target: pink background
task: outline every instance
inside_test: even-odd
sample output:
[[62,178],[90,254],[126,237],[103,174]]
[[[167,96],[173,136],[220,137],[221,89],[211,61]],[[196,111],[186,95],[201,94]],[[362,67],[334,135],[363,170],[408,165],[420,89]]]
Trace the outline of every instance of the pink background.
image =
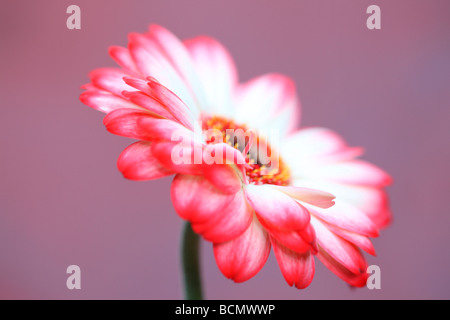
[[[86,1],[2,1],[0,12],[0,106],[0,298],[63,299],[181,299],[179,245],[182,221],[174,212],[169,195],[170,179],[148,182],[135,182],[124,180],[115,165],[119,153],[131,141],[107,133],[102,124],[102,114],[82,105],[77,98],[91,68],[115,65],[106,53],[109,45],[126,45],[129,31],[144,32],[150,23],[160,23],[182,38],[206,34],[217,38],[229,48],[236,61],[242,81],[267,72],[285,73],[296,81],[303,105],[302,125],[326,126],[341,133],[351,144],[366,147],[365,157],[393,175],[396,184],[389,188],[394,216],[394,223],[374,241],[379,257],[368,257],[369,264],[378,264],[382,270],[382,290],[352,289],[319,264],[314,281],[308,289],[299,291],[286,285],[272,254],[263,270],[247,283],[237,285],[222,276],[215,264],[210,243],[202,243],[202,260],[206,297],[210,299],[377,299],[450,298],[449,215],[449,148],[450,2],[434,0],[367,1],[363,0],[281,1],[214,1],[202,0],[180,1]],[[375,3],[382,8],[382,31],[369,31],[366,27],[366,7]],[[66,290],[66,267],[73,263],[82,268],[82,291]],[[82,31],[66,29],[66,7],[72,4],[80,5],[82,13]]]

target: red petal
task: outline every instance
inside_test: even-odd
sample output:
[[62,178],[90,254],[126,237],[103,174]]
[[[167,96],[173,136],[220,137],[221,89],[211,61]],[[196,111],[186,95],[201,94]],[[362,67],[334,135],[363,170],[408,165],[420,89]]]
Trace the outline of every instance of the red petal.
[[118,167],[126,179],[127,178],[133,180],[150,180],[159,178],[173,174],[174,173],[164,168],[153,156],[149,142],[136,142],[125,149],[121,154],[118,160]]
[[153,117],[150,113],[127,109],[122,109],[109,113],[104,119],[104,123],[108,131],[114,134],[142,140],[149,140],[170,141],[178,137],[189,137],[185,139],[190,139],[192,132],[176,122],[170,120]]
[[309,286],[313,279],[315,270],[315,266],[314,259],[310,252],[302,253],[295,252],[282,245],[275,239],[271,237],[272,246],[279,266],[284,277],[289,286],[294,286],[299,289],[303,289]]
[[101,90],[94,90],[90,89],[90,90],[83,92],[80,96],[81,103],[82,102],[90,107],[102,112],[107,113],[119,109],[127,108],[136,110],[141,108],[132,103],[109,92]]
[[204,169],[203,174],[209,181],[224,192],[229,193],[237,192],[241,188],[243,183],[246,183],[244,167],[245,160],[241,152],[225,143],[219,143],[217,144],[207,145],[203,152],[203,160],[206,165],[203,166]]
[[344,239],[352,243],[363,250],[370,254],[375,256],[376,254],[375,249],[371,241],[368,237],[355,233],[345,230],[339,228],[325,223],[326,222],[323,222],[332,232]]
[[346,269],[355,274],[359,274],[361,271],[361,266],[365,264],[365,260],[360,251],[352,244],[338,236],[331,231],[319,220],[311,216],[311,223],[315,229],[317,241],[319,247]]
[[[162,165],[168,169],[178,173],[194,175],[203,175],[204,169],[204,165],[201,160],[203,150],[203,146],[198,144],[185,144],[181,142],[159,142],[152,145],[154,155]],[[196,158],[195,154],[198,154],[198,158],[200,159],[199,163],[196,163]],[[179,159],[176,161],[173,159]]]
[[255,210],[258,217],[265,226],[285,231],[300,230],[304,229],[309,223],[310,219],[310,215],[306,209],[301,206],[294,200],[285,194],[269,186],[264,185],[260,186],[250,185],[246,185],[246,193],[249,200]]
[[320,260],[326,267],[340,278],[347,282],[352,286],[359,287],[365,287],[368,277],[367,270],[367,264],[364,259],[361,263],[359,266],[359,271],[355,273],[350,271],[344,266],[337,261],[328,253],[324,249],[319,248],[319,252],[317,256]]
[[[125,77],[124,80],[127,84],[139,90],[143,94],[161,105],[164,109],[172,115],[167,118],[173,118],[175,119],[189,129],[193,129],[192,123],[194,117],[187,106],[172,92],[168,89],[154,80],[150,79],[146,80],[147,81]],[[136,97],[144,101],[144,103],[153,106],[153,103],[142,97]]]
[[232,194],[224,194],[208,182],[205,178],[198,176],[180,175],[179,173],[175,178],[172,184],[171,193],[172,199],[176,212],[184,219],[191,221],[193,230],[201,235],[206,239],[213,242],[223,242],[228,241],[242,234],[247,228],[251,222],[253,210],[246,200],[242,191]]
[[252,222],[245,232],[238,237],[230,241],[223,243],[214,243],[214,253],[217,265],[223,274],[228,278],[238,282],[244,282],[256,275],[263,267],[270,253],[270,241],[266,231],[261,226],[255,217]]
[[304,253],[308,252],[312,249],[314,245],[305,241],[301,235],[301,232],[297,231],[282,232],[274,229],[270,229],[270,235],[284,246],[295,252],[300,253]]
[[109,113],[104,119],[103,122],[107,130],[112,133],[118,135],[135,139],[150,141],[155,137],[151,137],[151,132],[148,132],[143,126],[139,125],[139,120],[148,117],[152,117],[152,115],[145,111],[141,111],[134,109],[119,109]]

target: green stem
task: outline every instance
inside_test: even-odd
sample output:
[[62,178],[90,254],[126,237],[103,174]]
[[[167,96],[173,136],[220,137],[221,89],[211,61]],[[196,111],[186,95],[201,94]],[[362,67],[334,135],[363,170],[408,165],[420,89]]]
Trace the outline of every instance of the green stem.
[[193,231],[190,223],[186,222],[184,229],[183,235],[182,250],[182,257],[183,271],[185,295],[186,300],[203,300],[202,289],[199,261],[199,236]]

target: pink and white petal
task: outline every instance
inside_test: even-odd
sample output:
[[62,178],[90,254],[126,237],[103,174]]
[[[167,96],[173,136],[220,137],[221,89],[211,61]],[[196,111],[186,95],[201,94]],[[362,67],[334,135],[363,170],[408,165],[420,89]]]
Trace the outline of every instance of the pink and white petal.
[[342,238],[352,243],[363,250],[371,255],[375,256],[376,252],[374,247],[371,241],[368,237],[355,233],[342,229],[332,225],[326,223],[322,221],[330,230],[331,231]]
[[151,112],[157,116],[171,120],[176,122],[180,122],[170,111],[166,106],[155,100],[151,98],[143,92],[137,91],[128,92],[130,91],[123,91],[123,95],[128,98],[131,102],[144,108]]
[[223,274],[228,278],[238,282],[243,282],[248,280],[257,274],[263,267],[270,253],[271,246],[268,234],[260,224],[256,218],[252,218],[254,219],[245,232],[238,237],[228,242],[214,244],[214,253],[217,265]]
[[144,35],[134,33],[129,36],[130,40],[129,45],[129,49],[132,57],[144,77],[152,77],[156,79],[164,86],[173,92],[193,111],[198,111],[200,107],[194,97],[188,86],[173,67],[172,65],[160,48],[156,43]]
[[242,188],[242,181],[238,172],[238,168],[233,165],[221,164],[214,164],[212,165],[205,165],[204,167],[203,174],[208,181],[215,186],[225,193],[234,193],[238,191]]
[[164,168],[153,156],[150,145],[150,142],[144,142],[140,141],[133,144],[126,148],[121,154],[118,160],[118,168],[125,178],[133,180],[149,180],[156,179],[174,174],[173,172]]
[[351,161],[347,161],[323,165],[311,167],[312,166],[297,168],[295,175],[298,176],[305,177],[308,179],[313,179],[329,181],[333,181],[341,183],[372,186],[379,187],[386,186],[390,184],[392,180],[388,174],[376,166],[365,161],[359,160],[353,160]]
[[273,229],[268,229],[272,238],[276,239],[279,243],[293,251],[300,253],[305,253],[315,249],[315,240],[313,244],[309,243],[301,236],[301,232],[297,231],[289,231],[285,232],[277,230]]
[[361,260],[359,267],[359,272],[356,273],[352,272],[333,258],[330,254],[321,248],[319,248],[319,253],[316,255],[319,259],[326,267],[340,278],[345,281],[352,286],[357,287],[363,287],[367,284],[368,275],[366,272],[367,268],[367,264],[365,260]]
[[[295,128],[295,124],[292,120],[298,120],[299,102],[296,93],[295,85],[292,80],[282,75],[276,74],[269,74],[256,78],[244,84],[239,87],[236,95],[236,120],[242,123],[246,123],[251,127],[260,130],[267,129],[280,114],[280,121],[288,125],[288,127],[277,127],[277,129],[284,129],[288,132]],[[254,116],[258,113],[258,117]]]
[[148,95],[152,94],[151,93],[148,85],[148,81],[140,78],[131,77],[127,76],[123,76],[122,80],[129,86]]
[[122,69],[114,68],[99,68],[101,69],[96,69],[89,73],[93,86],[94,85],[97,87],[112,93],[120,97],[123,97],[122,92],[125,90],[130,90],[133,88],[127,85],[123,79],[127,75]]
[[145,129],[153,139],[161,141],[180,141],[180,138],[183,138],[183,141],[189,141],[193,140],[194,133],[190,130],[183,126],[177,122],[167,119],[162,119],[150,117],[147,117],[138,119],[138,125]]
[[124,81],[129,85],[137,89],[152,99],[158,102],[168,110],[173,116],[177,120],[186,127],[190,129],[193,129],[194,114],[188,108],[175,94],[153,79],[149,78],[147,80],[143,80],[132,78],[124,77]]
[[[205,165],[201,160],[202,158],[203,146],[195,143],[190,144],[190,143],[168,141],[166,142],[158,142],[152,144],[153,153],[154,155],[162,165],[168,169],[178,173],[190,175],[203,175]],[[197,157],[201,161],[196,162]]]
[[215,144],[211,144],[206,146],[203,152],[203,162],[205,163],[203,175],[213,184],[224,192],[228,193],[232,193],[238,190],[247,182],[245,176],[245,159],[241,152],[225,143],[219,143]]
[[166,105],[166,106],[170,107],[174,114],[189,118],[192,120],[196,120],[195,115],[189,107],[189,106],[184,103],[176,94],[169,89],[164,86],[154,79],[152,78],[147,78],[147,84],[150,89],[150,96]]
[[117,135],[131,138],[141,140],[149,141],[154,139],[154,138],[149,131],[145,130],[145,127],[139,125],[139,120],[144,118],[153,117],[149,112],[143,111],[127,108],[129,109],[119,109],[111,112],[105,116],[103,122],[107,130],[112,133]]
[[81,86],[81,89],[83,89],[91,91],[105,91],[100,89],[96,86],[95,87],[92,83],[86,83]]
[[378,237],[379,233],[376,226],[364,212],[340,199],[336,199],[333,207],[326,209],[315,207],[306,203],[302,203],[314,217],[315,216],[328,223],[348,231],[371,237]]
[[140,76],[140,72],[137,67],[128,49],[123,47],[117,46],[111,46],[109,49],[109,53],[110,55],[117,64],[126,71],[129,75]]
[[329,193],[320,190],[291,186],[273,186],[277,189],[295,199],[312,205],[318,207],[326,209],[332,207],[334,203],[335,196]]
[[192,132],[176,122],[167,119],[155,118],[152,114],[145,112],[137,111],[129,109],[120,109],[108,114],[104,119],[104,123],[108,131],[114,134],[141,140],[152,141],[156,140],[161,141],[171,141],[176,137],[182,136],[188,137],[192,136]]
[[311,223],[315,229],[317,242],[320,250],[321,248],[329,255],[340,264],[342,265],[351,272],[358,275],[361,271],[361,266],[366,262],[360,251],[354,245],[338,236],[327,228],[320,220],[312,216],[311,219]]
[[308,243],[310,244],[312,253],[315,254],[317,253],[318,249],[316,238],[316,235],[314,227],[310,224],[308,224],[307,227],[302,230],[298,232],[303,239]]
[[315,265],[314,258],[309,251],[304,253],[295,252],[284,246],[273,237],[271,237],[271,241],[276,258],[281,271],[285,279],[289,286],[294,286],[299,289],[303,289],[309,286],[313,279],[315,271]]
[[216,188],[203,177],[199,176],[182,175],[178,174],[172,183],[171,192],[172,201],[176,211],[182,218],[190,221],[194,231],[202,235],[206,240],[214,242],[226,242],[242,234],[248,227],[251,222],[253,211],[250,205],[248,204],[242,191],[232,194],[225,194]]
[[258,217],[263,224],[268,227],[283,231],[302,230],[309,224],[310,219],[310,215],[308,211],[289,196],[269,186],[263,185],[247,185],[245,189],[248,199],[255,210]]
[[204,92],[190,54],[182,42],[172,33],[166,29],[158,25],[151,25],[147,36],[157,44],[165,55],[170,63],[193,93],[201,106],[206,106],[206,102],[204,96]]
[[388,194],[384,189],[365,186],[355,186],[344,184],[337,184],[332,187],[337,189],[336,196],[341,198],[345,201],[360,209],[362,211],[373,221],[378,228],[383,228],[389,225],[392,219],[392,215],[389,206]]
[[216,212],[216,215],[207,221],[197,222],[192,222],[192,227],[195,232],[202,235],[207,240],[215,243],[219,243],[229,241],[235,238],[243,233],[252,221],[253,210],[244,197],[242,190],[233,195],[224,208],[220,211]]
[[219,243],[229,241],[237,237],[243,233],[251,222],[253,211],[252,207],[248,204],[242,196],[242,192],[237,192],[234,199],[233,199],[222,212],[217,212],[217,216],[205,222],[192,223],[192,229],[208,241]]
[[293,181],[293,185],[297,186],[321,190],[328,192],[334,195],[339,199],[352,205],[364,212],[375,224],[379,228],[383,228],[390,224],[391,218],[391,213],[389,209],[388,195],[384,189],[371,187],[328,182],[303,179],[297,179]]
[[341,136],[329,129],[317,127],[312,127],[299,130],[287,137],[283,143],[281,151],[283,158],[289,163],[293,170],[297,168],[309,167],[313,167],[320,163],[330,163],[352,159],[362,154],[362,148],[350,148]]
[[101,90],[89,90],[83,92],[80,96],[81,102],[92,108],[105,113],[108,113],[118,109],[129,108],[127,109],[132,109],[145,110],[132,103],[109,92]]
[[191,56],[202,86],[202,90],[206,99],[205,103],[210,111],[215,114],[226,116],[233,116],[234,110],[231,97],[238,80],[237,71],[233,60],[230,54],[223,46],[223,45],[214,39],[203,36],[183,41]]
[[205,151],[205,158],[207,154],[209,159],[216,160],[216,163],[233,164],[240,167],[244,167],[246,165],[246,161],[242,153],[238,150],[232,147],[226,143],[217,143],[208,145]]
[[261,137],[270,142],[272,150],[281,150],[282,141],[294,131],[298,126],[300,114],[300,110],[299,103],[294,102],[290,105],[293,107],[286,107],[274,115],[269,119],[264,120],[264,122],[258,120],[259,124],[257,124],[255,120],[251,120],[252,123],[254,123],[254,127],[258,132],[259,137]]
[[206,222],[217,216],[220,211],[226,206],[228,201],[234,197],[234,195],[226,195],[216,188],[201,176],[196,176],[179,174],[174,177],[171,187],[171,198],[176,211],[183,219],[188,220],[194,223],[202,222]]

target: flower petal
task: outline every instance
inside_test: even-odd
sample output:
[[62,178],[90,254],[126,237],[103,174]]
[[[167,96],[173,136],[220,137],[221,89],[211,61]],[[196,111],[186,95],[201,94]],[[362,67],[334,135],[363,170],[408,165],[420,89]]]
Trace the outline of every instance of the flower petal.
[[379,237],[378,229],[376,226],[365,213],[355,207],[348,204],[340,199],[336,199],[333,207],[326,209],[315,207],[305,203],[304,204],[311,214],[329,223],[345,230],[372,237]]
[[[291,231],[285,232],[277,230],[273,228],[269,229],[271,237],[277,240],[281,244],[289,249],[298,253],[305,253],[311,251],[314,253],[318,251],[317,247],[314,230],[309,224],[308,227],[303,230],[299,231]],[[314,234],[313,238],[308,237],[311,230]]]
[[388,195],[384,189],[365,186],[351,185],[339,183],[334,183],[326,181],[318,181],[303,179],[297,179],[293,181],[293,185],[301,187],[311,188],[325,191],[331,193],[341,200],[363,211],[375,224],[379,228],[387,227],[391,220],[391,213],[389,209]]
[[359,271],[355,273],[350,271],[336,260],[326,251],[319,247],[319,252],[317,256],[319,259],[326,267],[340,278],[345,281],[352,286],[357,287],[363,287],[367,284],[368,275],[366,271],[367,269],[367,264],[364,260],[360,260]]
[[283,231],[302,230],[309,224],[310,218],[308,211],[287,195],[269,186],[263,185],[258,186],[252,185],[247,185],[245,189],[248,198],[261,222],[265,227],[278,229]]
[[204,91],[202,87],[192,60],[190,55],[187,49],[181,41],[172,33],[166,29],[158,25],[151,25],[149,29],[148,37],[157,44],[170,62],[174,69],[184,81],[185,83],[194,94],[196,99],[201,106],[206,106],[204,98]]
[[236,169],[232,165],[222,164],[215,164],[211,165],[207,165],[203,166],[203,175],[215,186],[225,193],[234,193],[238,191],[242,188],[242,181],[239,174]]
[[330,163],[352,159],[362,154],[362,148],[350,148],[342,137],[331,130],[318,127],[312,127],[299,130],[286,138],[283,142],[281,152],[284,158],[291,166],[294,176],[296,169],[303,169],[316,166],[320,163]]
[[137,91],[130,92],[125,90],[123,93],[131,102],[144,108],[153,113],[157,116],[171,120],[176,122],[180,122],[167,107],[159,102],[151,98],[143,92]]
[[122,109],[109,113],[104,119],[104,124],[109,132],[123,136],[137,139],[151,141],[155,140],[164,141],[171,141],[174,136],[183,136],[190,137],[193,133],[176,122],[166,119],[157,118],[146,112],[143,112],[130,109]]
[[[162,165],[168,169],[178,173],[193,175],[203,175],[205,165],[202,161],[203,146],[195,143],[189,144],[189,143],[166,141],[168,142],[160,142],[152,144],[153,152],[154,155]],[[201,161],[196,162],[197,157]]]
[[150,146],[150,142],[136,142],[125,149],[121,154],[118,160],[118,168],[125,178],[133,180],[151,180],[174,174],[173,172],[166,169],[154,158]]
[[320,248],[346,269],[355,274],[362,273],[361,266],[365,264],[365,260],[360,251],[352,244],[333,233],[319,220],[314,217],[311,217],[311,223],[315,229],[317,241],[320,252]]
[[184,41],[184,43],[191,56],[200,80],[203,91],[206,99],[205,104],[212,113],[227,116],[232,116],[234,108],[231,99],[233,92],[238,80],[236,67],[233,60],[227,50],[217,41],[211,38],[202,36],[197,38]]
[[147,95],[151,98],[158,102],[163,106],[182,124],[189,129],[193,128],[192,124],[194,120],[194,116],[187,106],[172,92],[158,82],[153,79],[149,78],[146,81],[138,79],[126,77],[125,76],[124,80],[127,84],[141,91]]
[[245,159],[240,151],[225,143],[219,143],[215,144],[211,144],[207,145],[203,152],[203,159],[204,163],[209,164],[204,166],[203,174],[209,181],[224,192],[229,193],[235,192],[241,188],[243,183],[246,183],[245,174]]
[[311,205],[326,209],[332,207],[334,204],[333,200],[335,199],[335,196],[329,193],[319,190],[312,189],[299,187],[289,186],[273,186],[277,189],[295,199],[304,202],[311,204]]
[[127,90],[133,89],[129,85],[128,86],[122,78],[128,75],[121,69],[115,68],[99,68],[101,69],[96,69],[90,72],[89,76],[90,76],[92,84],[99,88],[103,89],[116,95],[123,98],[122,91]]
[[375,256],[376,254],[375,249],[371,241],[368,237],[355,233],[342,229],[332,225],[326,223],[322,221],[330,230],[331,231],[342,238],[352,243],[358,247],[365,251],[371,255]]
[[297,96],[294,82],[290,79],[282,75],[276,74],[269,74],[256,78],[240,86],[236,98],[236,120],[242,123],[246,123],[252,128],[259,130],[263,129],[268,131],[272,124],[278,122],[278,117],[283,117],[287,122],[285,126],[274,128],[281,130],[282,136],[296,128],[299,117],[299,112],[300,108],[299,101]]
[[354,160],[350,161],[346,161],[318,166],[306,166],[308,167],[297,168],[295,175],[312,179],[331,181],[334,181],[342,183],[362,185],[383,187],[390,184],[392,180],[388,174],[376,166],[361,160]]
[[295,252],[284,246],[271,236],[271,241],[278,264],[284,277],[289,286],[294,286],[299,289],[303,289],[309,286],[313,279],[315,270],[315,266],[314,259],[310,252],[302,253]]
[[135,139],[144,140],[149,141],[153,139],[150,132],[147,131],[143,126],[139,125],[139,120],[148,117],[153,117],[149,112],[133,109],[119,109],[109,113],[109,114],[105,116],[103,122],[107,130],[112,133],[118,135]]
[[137,67],[128,49],[123,47],[117,46],[111,46],[109,49],[109,54],[118,65],[125,70],[128,74],[138,76],[140,75],[140,72]]
[[204,178],[200,176],[179,175],[175,177],[172,184],[171,191],[172,201],[176,211],[182,218],[190,221],[195,232],[201,234],[206,240],[219,243],[229,241],[242,234],[248,227],[252,220],[252,208],[247,202],[242,191],[232,194],[225,194],[216,188]]
[[105,113],[108,113],[118,109],[128,108],[131,109],[142,109],[132,103],[109,92],[102,90],[94,90],[90,89],[83,92],[80,96],[81,102],[92,108]]
[[222,273],[228,278],[238,282],[244,282],[256,275],[263,267],[270,253],[270,242],[268,234],[255,217],[252,222],[244,233],[232,240],[224,243],[214,243],[214,253],[217,264]]
[[164,86],[173,92],[192,110],[198,110],[199,106],[190,90],[188,86],[173,67],[165,54],[157,44],[146,36],[140,34],[132,33],[129,37],[129,49],[132,57],[136,64],[136,65],[144,77],[152,77],[156,79]]

